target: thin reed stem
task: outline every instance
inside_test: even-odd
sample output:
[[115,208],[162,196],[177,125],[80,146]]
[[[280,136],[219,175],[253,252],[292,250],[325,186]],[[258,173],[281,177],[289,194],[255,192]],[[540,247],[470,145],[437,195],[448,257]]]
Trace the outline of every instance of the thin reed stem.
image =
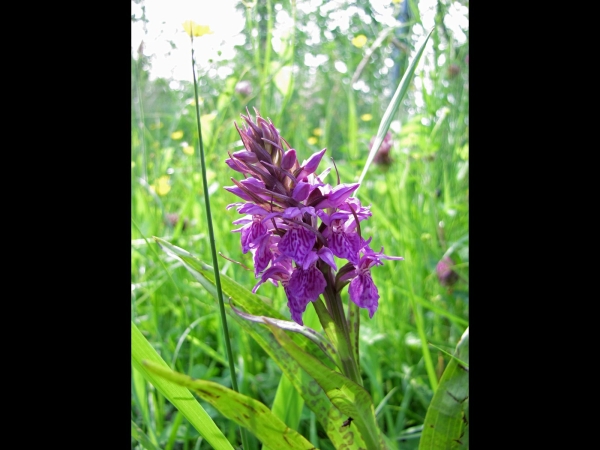
[[[195,69],[193,42],[193,32],[191,35],[191,47],[193,79],[195,100],[196,115],[201,161],[201,170],[208,227],[212,259],[221,320],[224,335],[224,339],[231,377],[232,387],[234,391],[239,392],[232,350],[230,341],[222,291],[215,240],[210,205],[209,192],[206,171],[205,154],[204,154],[200,115],[198,90]],[[243,450],[250,448],[246,431],[242,426],[240,429]]]

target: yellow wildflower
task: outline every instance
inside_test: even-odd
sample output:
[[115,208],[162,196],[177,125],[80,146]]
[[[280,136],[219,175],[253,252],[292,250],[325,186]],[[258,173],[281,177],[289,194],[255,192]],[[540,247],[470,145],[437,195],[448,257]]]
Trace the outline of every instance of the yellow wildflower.
[[206,25],[201,25],[194,22],[195,21],[188,20],[183,23],[183,27],[186,33],[190,36],[198,37],[202,36],[206,34],[210,34],[214,33],[210,28],[210,26]]
[[169,184],[170,177],[168,176],[161,176],[156,182],[153,186],[153,187],[155,191],[159,196],[163,196],[165,195],[170,191],[171,187]]
[[183,146],[183,152],[188,155],[193,155],[194,153],[194,147],[189,145],[185,146]]
[[313,131],[313,135],[318,136],[322,136],[323,132],[324,131],[320,128],[315,128]]
[[318,141],[318,139],[316,137],[312,136],[308,138],[307,142],[311,145],[315,145]]
[[182,138],[184,134],[183,131],[179,130],[175,131],[171,134],[171,139],[176,140],[178,140]]
[[371,114],[367,113],[362,115],[361,114],[360,119],[363,121],[371,121],[373,117]]
[[367,38],[365,35],[361,34],[359,34],[352,39],[352,43],[355,47],[360,48],[362,48],[367,42]]

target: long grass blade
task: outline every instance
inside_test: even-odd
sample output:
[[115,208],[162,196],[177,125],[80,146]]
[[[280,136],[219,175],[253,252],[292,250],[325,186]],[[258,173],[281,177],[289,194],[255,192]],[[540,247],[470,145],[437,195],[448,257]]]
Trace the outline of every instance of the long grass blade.
[[457,345],[455,358],[451,359],[443,374],[437,391],[432,400],[427,412],[423,426],[423,430],[418,450],[443,450],[451,448],[462,449],[468,449],[468,406],[469,382],[468,367],[463,366],[459,360],[469,364],[469,332],[468,327]]
[[187,389],[155,375],[154,373],[148,371],[141,360],[151,361],[157,366],[168,369],[168,365],[158,354],[132,321],[131,326],[131,356],[133,367],[138,371],[181,412],[202,437],[216,450],[233,450],[233,447],[199,403]]
[[[219,308],[228,362],[228,365],[230,370],[232,387],[235,391],[239,392],[232,349],[229,334],[219,274],[219,268],[211,213],[209,188],[207,179],[205,155],[203,144],[199,105],[199,99],[195,67],[193,45],[193,33],[190,34],[192,45],[192,65],[197,127],[201,160],[201,168],[206,214],[206,220],[209,233],[210,245],[218,298]],[[249,449],[249,445],[247,437],[243,429],[241,429],[241,437],[244,449]]]
[[[362,183],[370,166],[386,135],[394,116],[398,109],[400,104],[406,93],[411,82],[417,65],[420,59],[428,41],[435,28],[432,28],[422,43],[400,82],[398,87],[394,95],[383,116],[376,136],[364,167],[357,183]],[[354,192],[355,196],[357,191]]]

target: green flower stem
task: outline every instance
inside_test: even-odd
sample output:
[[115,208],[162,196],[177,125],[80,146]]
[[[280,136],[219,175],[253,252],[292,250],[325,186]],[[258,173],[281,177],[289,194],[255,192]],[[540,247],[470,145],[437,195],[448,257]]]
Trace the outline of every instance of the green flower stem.
[[[203,184],[208,228],[214,273],[221,319],[231,378],[232,387],[234,391],[239,392],[235,368],[229,335],[227,323],[220,277],[212,219],[206,170],[205,156],[204,152],[199,107],[199,100],[195,69],[193,42],[193,32],[191,35],[192,48],[191,52],[192,58],[192,65],[195,100],[197,125],[199,141],[201,162],[201,169]],[[242,448],[246,449],[250,448],[246,431],[242,426],[240,428],[242,443]]]
[[327,283],[323,296],[325,299],[328,311],[335,326],[337,336],[338,352],[341,361],[343,374],[362,387],[363,383],[359,368],[353,352],[348,323],[345,318],[340,292],[334,289],[335,284],[330,268],[327,264],[323,264],[320,268],[326,277]]

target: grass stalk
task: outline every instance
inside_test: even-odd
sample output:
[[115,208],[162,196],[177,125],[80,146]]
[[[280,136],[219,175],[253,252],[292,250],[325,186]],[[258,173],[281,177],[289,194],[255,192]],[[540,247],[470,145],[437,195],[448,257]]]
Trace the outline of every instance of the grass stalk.
[[[197,127],[201,162],[201,171],[206,212],[206,217],[209,234],[211,253],[213,266],[221,320],[223,330],[224,340],[231,377],[232,389],[239,393],[235,368],[229,335],[219,270],[215,239],[210,206],[209,192],[206,169],[205,155],[203,145],[202,132],[200,118],[199,99],[195,68],[193,44],[193,33],[191,33],[191,44],[192,66]],[[248,437],[244,428],[240,427],[242,443],[242,448],[249,449]]]

